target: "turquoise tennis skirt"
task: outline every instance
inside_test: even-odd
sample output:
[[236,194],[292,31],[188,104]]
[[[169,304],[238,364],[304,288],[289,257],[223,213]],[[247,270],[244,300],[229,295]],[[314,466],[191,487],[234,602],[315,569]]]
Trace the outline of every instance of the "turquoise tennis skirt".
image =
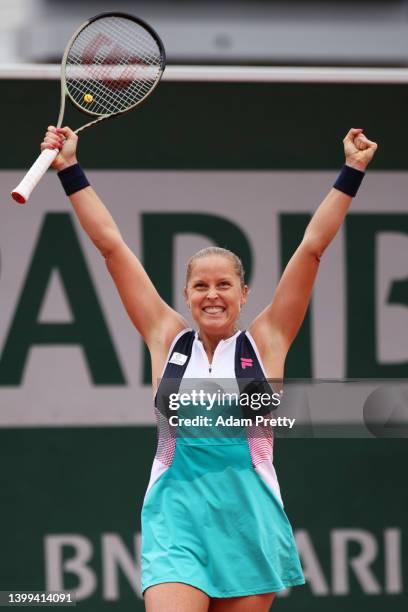
[[224,598],[276,592],[305,582],[292,530],[281,502],[252,467],[247,439],[218,438],[200,439],[178,439],[172,464],[156,481],[146,496],[142,511],[142,591],[153,585],[169,582],[185,583],[204,591],[209,597]]

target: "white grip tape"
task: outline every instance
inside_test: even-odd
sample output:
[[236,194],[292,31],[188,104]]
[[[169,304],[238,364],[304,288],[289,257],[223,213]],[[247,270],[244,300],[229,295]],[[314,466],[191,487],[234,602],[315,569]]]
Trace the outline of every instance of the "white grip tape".
[[41,179],[56,157],[58,155],[59,151],[55,149],[45,149],[39,156],[16,188],[12,192],[13,199],[20,203],[25,203],[30,196],[33,190]]

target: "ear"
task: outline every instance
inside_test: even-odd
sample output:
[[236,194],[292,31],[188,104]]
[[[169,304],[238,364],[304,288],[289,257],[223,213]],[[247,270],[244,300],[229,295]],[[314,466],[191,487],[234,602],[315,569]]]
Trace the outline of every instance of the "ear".
[[241,307],[246,303],[250,290],[248,286],[246,285],[243,286],[242,290],[241,303]]
[[187,287],[184,287],[183,293],[184,297],[186,303],[188,308],[190,309],[191,308],[190,305],[188,296]]

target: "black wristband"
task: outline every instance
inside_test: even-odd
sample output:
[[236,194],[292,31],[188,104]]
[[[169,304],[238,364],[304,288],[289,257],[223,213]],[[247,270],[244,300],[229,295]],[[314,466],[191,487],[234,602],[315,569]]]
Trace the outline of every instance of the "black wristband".
[[346,165],[344,165],[333,187],[351,197],[355,197],[363,179],[365,174],[364,172]]
[[69,196],[78,191],[90,185],[90,184],[85,174],[80,165],[77,163],[58,172],[58,176],[64,189],[67,196]]

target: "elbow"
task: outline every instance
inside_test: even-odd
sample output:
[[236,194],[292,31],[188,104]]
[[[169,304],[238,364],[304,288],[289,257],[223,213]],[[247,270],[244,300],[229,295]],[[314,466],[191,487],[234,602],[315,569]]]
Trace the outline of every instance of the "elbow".
[[305,236],[301,244],[301,246],[306,252],[312,256],[313,256],[319,263],[328,245],[320,238],[318,236],[306,235]]
[[123,242],[122,237],[118,231],[110,229],[108,229],[102,233],[98,236],[93,239],[94,244],[98,249],[102,256],[107,262],[111,256]]

